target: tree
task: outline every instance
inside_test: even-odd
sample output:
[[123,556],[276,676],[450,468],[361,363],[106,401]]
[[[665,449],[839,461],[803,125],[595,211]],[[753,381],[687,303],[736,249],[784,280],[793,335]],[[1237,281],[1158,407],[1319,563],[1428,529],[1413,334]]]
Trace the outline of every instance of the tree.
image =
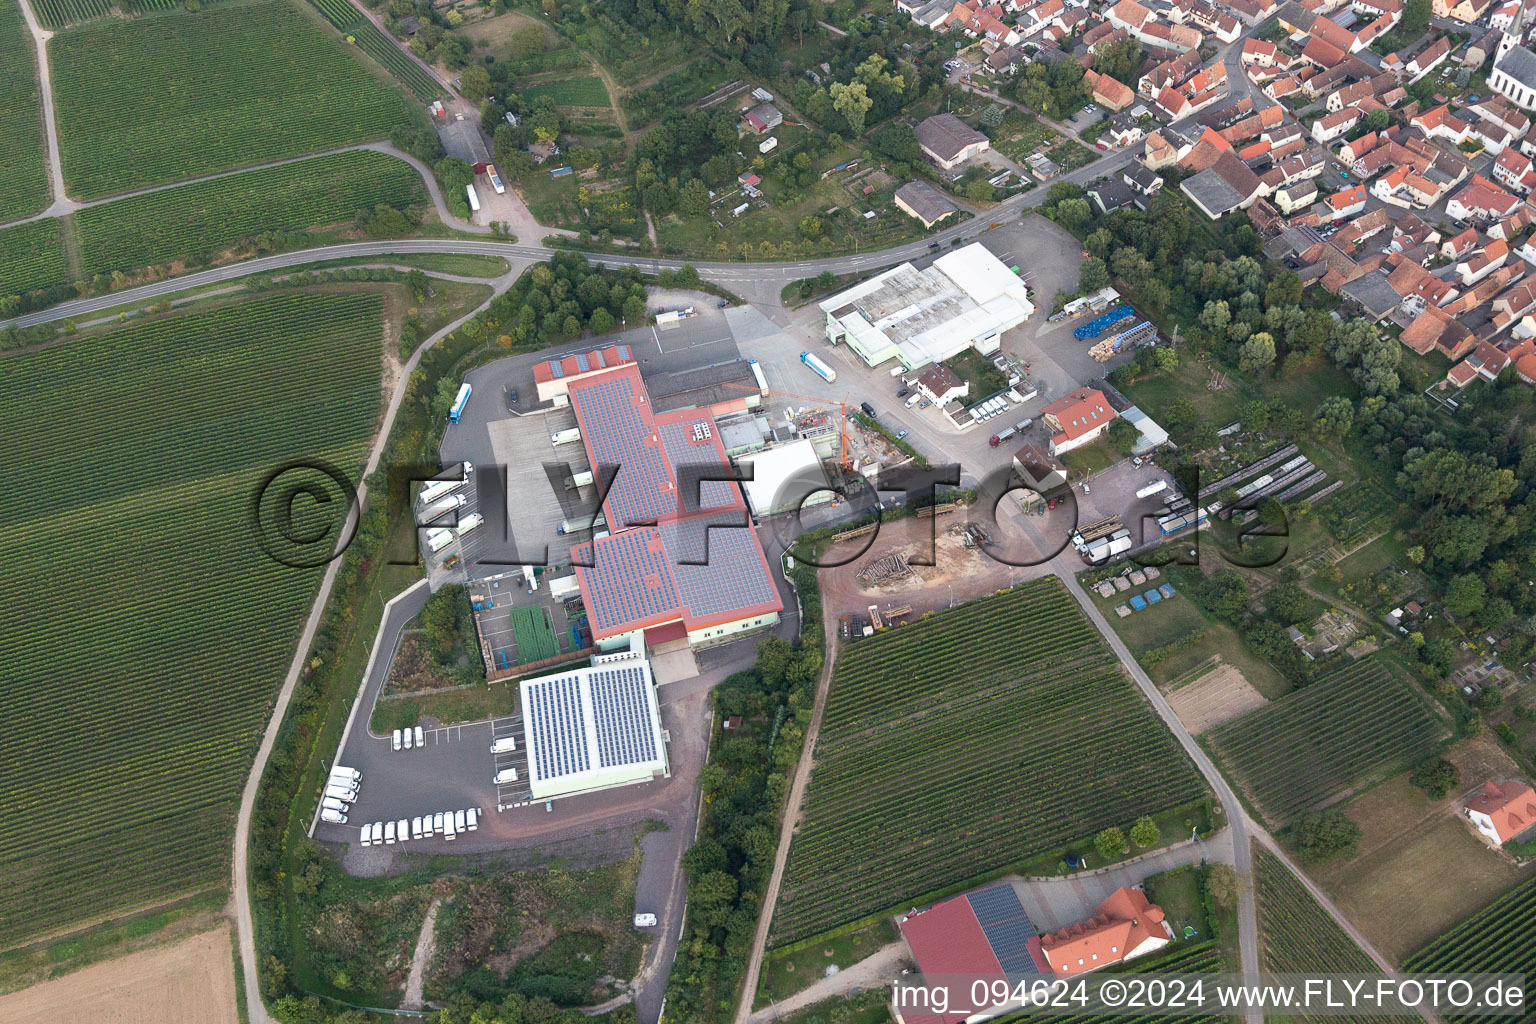
[[1199,413],[1190,398],[1180,397],[1170,402],[1165,411],[1164,417],[1169,426],[1176,428],[1193,422]]
[[1223,300],[1210,300],[1205,305],[1200,315],[1200,325],[1215,336],[1224,336],[1226,332],[1231,319],[1229,304]]
[[870,141],[874,148],[896,162],[915,163],[921,158],[921,150],[914,128],[905,122],[899,122],[886,125],[875,132]]
[[1275,344],[1271,335],[1265,332],[1259,332],[1248,338],[1239,348],[1239,367],[1244,373],[1257,374],[1270,368],[1274,362],[1276,354]]
[[1400,26],[1406,36],[1420,31],[1429,24],[1433,13],[1432,6],[1432,0],[1407,0]]
[[1097,257],[1089,257],[1084,259],[1080,266],[1079,291],[1086,294],[1098,291],[1110,283],[1110,277],[1108,267],[1104,260]]
[[849,84],[833,82],[829,89],[833,109],[842,114],[854,135],[862,134],[865,123],[865,116],[873,104],[873,100],[868,94],[866,84],[861,81]]
[[1354,419],[1354,405],[1345,395],[1332,395],[1325,398],[1318,406],[1313,414],[1313,427],[1318,436],[1333,440],[1339,440],[1350,430]]
[[1319,863],[1338,857],[1350,858],[1354,856],[1362,833],[1359,825],[1339,809],[1330,809],[1305,815],[1297,823],[1293,831],[1291,843],[1303,860],[1313,863]]
[[1206,889],[1214,904],[1220,909],[1227,910],[1235,908],[1242,893],[1242,880],[1231,865],[1220,863],[1210,865],[1205,876]]
[[1368,131],[1377,132],[1386,130],[1391,125],[1391,116],[1389,111],[1383,108],[1371,111],[1365,118],[1365,127]]
[[1126,850],[1126,841],[1122,830],[1117,826],[1111,826],[1098,833],[1094,839],[1095,846],[1100,856],[1107,860],[1113,860],[1123,855]]
[[992,201],[995,194],[993,186],[985,179],[979,178],[967,183],[965,191],[968,199],[974,202]]
[[1131,841],[1137,846],[1145,848],[1155,845],[1160,840],[1160,830],[1154,819],[1149,816],[1141,816],[1132,826],[1129,833]]
[[1447,610],[1457,618],[1473,615],[1482,609],[1486,600],[1487,592],[1486,584],[1479,576],[1471,574],[1462,574],[1454,577],[1448,584],[1446,602]]
[[1136,426],[1128,420],[1122,417],[1117,417],[1110,425],[1106,434],[1107,443],[1111,449],[1123,455],[1128,455],[1132,452],[1140,437],[1140,432]]
[[465,68],[460,77],[460,91],[467,99],[478,100],[483,98],[491,92],[491,81],[489,73],[482,65],[472,65]]
[[1416,766],[1411,773],[1409,779],[1411,784],[1425,791],[1434,800],[1443,799],[1452,788],[1458,786],[1460,781],[1459,770],[1454,763],[1442,757],[1429,759]]
[[1236,621],[1247,608],[1248,596],[1246,584],[1242,576],[1232,569],[1222,569],[1200,584],[1197,593],[1198,600],[1215,615],[1229,621]]
[[703,216],[708,210],[709,200],[707,188],[702,180],[695,178],[690,180],[679,189],[677,205],[679,212],[689,216]]
[[824,226],[820,217],[813,215],[808,215],[800,221],[798,228],[800,235],[807,240],[814,240],[821,237],[824,233]]

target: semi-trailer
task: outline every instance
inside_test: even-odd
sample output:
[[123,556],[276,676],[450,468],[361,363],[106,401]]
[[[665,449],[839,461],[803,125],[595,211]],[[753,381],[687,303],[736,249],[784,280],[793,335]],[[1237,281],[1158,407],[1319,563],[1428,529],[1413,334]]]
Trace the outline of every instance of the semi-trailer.
[[435,501],[465,485],[473,474],[473,463],[464,462],[443,471],[455,475],[456,479],[443,478],[426,481],[417,497],[418,503],[423,505],[430,504]]
[[801,362],[828,383],[836,382],[837,374],[831,367],[809,351],[803,351],[800,355]]

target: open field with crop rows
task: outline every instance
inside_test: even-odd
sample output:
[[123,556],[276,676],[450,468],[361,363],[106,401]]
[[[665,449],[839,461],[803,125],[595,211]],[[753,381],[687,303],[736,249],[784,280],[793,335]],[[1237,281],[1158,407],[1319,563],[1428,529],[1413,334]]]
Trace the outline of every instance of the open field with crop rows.
[[175,260],[206,263],[228,247],[269,231],[294,231],[344,222],[381,203],[405,209],[422,203],[427,193],[417,170],[393,156],[364,150],[327,155],[125,198],[76,213],[85,275],[157,265]]
[[5,228],[0,228],[0,297],[23,294],[31,290],[63,283],[68,279],[63,255],[59,221],[50,217]]
[[1393,677],[1382,661],[1368,657],[1207,733],[1213,752],[1271,823],[1278,825],[1338,795],[1377,778],[1412,765],[1432,752],[1444,735],[1444,727],[1406,682]]
[[584,77],[546,82],[528,86],[520,91],[524,99],[530,102],[541,97],[549,97],[559,106],[606,107],[610,105],[608,95],[601,79],[594,76]]
[[1059,581],[1049,578],[855,642],[839,655],[798,836],[790,852],[781,902],[774,917],[772,943],[779,946],[921,898],[934,891],[1092,836],[1103,828],[1201,799],[1206,788],[1187,756],[1118,666],[1110,650]]
[[33,0],[34,12],[42,26],[52,29],[108,16],[115,10],[126,12],[153,12],[173,10],[182,7],[182,0]]
[[357,47],[378,63],[420,100],[427,102],[443,96],[445,92],[438,82],[418,64],[400,50],[396,43],[347,0],[310,0],[314,7],[337,29],[352,40]]
[[[1147,956],[1105,969],[1105,973],[1122,974],[1150,973],[1192,975],[1216,975],[1231,969],[1223,963],[1220,947],[1212,941],[1194,946],[1180,947],[1164,956]],[[1215,1014],[1137,1014],[1126,1011],[1109,1015],[1069,1014],[1054,1009],[1047,1015],[1054,1024],[1162,1024],[1208,1024],[1228,1019]],[[1039,1013],[1000,1018],[999,1024],[1019,1024],[1044,1019]]]
[[387,136],[405,117],[400,94],[384,88],[348,51],[347,44],[325,33],[287,0],[255,0],[249,3],[218,4],[200,13],[99,23],[63,33],[50,42],[64,174],[73,197],[87,199]]
[[1536,878],[1505,894],[1485,909],[1473,915],[1408,958],[1403,966],[1406,971],[1444,973],[1463,972],[1523,973],[1526,978],[1525,1015],[1498,1018],[1509,1024],[1530,1024],[1536,1020],[1536,933]]
[[40,102],[36,86],[33,45],[22,18],[19,5],[9,1],[0,5],[0,108],[7,112],[0,124],[0,223],[35,213],[49,205],[49,190],[46,176]]
[[127,907],[227,884],[231,833],[244,777],[322,570],[286,568],[261,553],[248,520],[247,503],[266,472],[290,458],[319,456],[355,476],[374,430],[380,402],[381,300],[377,295],[280,293],[199,312],[147,321],[0,358],[0,474],[17,483],[0,513],[0,556],[7,568],[5,615],[0,620],[0,711],[14,727],[0,750],[0,877],[0,946]]

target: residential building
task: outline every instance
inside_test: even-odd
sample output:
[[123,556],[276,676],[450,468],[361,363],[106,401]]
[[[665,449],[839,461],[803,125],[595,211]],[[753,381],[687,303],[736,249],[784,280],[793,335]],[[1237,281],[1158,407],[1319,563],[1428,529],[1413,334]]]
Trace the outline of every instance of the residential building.
[[1536,823],[1536,794],[1529,785],[1515,781],[1507,781],[1500,785],[1488,780],[1478,794],[1464,804],[1465,813],[1483,838],[1497,847],[1527,831]]
[[921,150],[935,165],[944,170],[952,170],[974,157],[991,148],[990,142],[985,135],[966,124],[954,114],[942,113],[930,117],[916,125],[916,133]]
[[1080,388],[1041,410],[1041,418],[1052,432],[1048,452],[1057,456],[1091,443],[1106,432],[1117,415],[1101,391],[1090,388]]
[[1093,918],[1041,937],[1040,946],[1053,972],[1059,976],[1080,974],[1151,953],[1168,945],[1172,940],[1172,932],[1165,922],[1162,909],[1151,903],[1140,889],[1121,887],[1100,903]]

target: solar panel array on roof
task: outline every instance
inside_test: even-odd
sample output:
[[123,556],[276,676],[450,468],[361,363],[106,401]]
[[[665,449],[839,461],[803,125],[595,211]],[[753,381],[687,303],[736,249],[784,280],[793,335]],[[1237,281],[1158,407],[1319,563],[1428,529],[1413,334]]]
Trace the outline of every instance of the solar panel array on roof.
[[659,528],[667,548],[675,559],[672,569],[680,601],[695,618],[704,618],[729,610],[777,603],[779,599],[752,529],[743,527],[739,515],[734,526],[718,526],[722,522],[730,522],[722,517],[702,518],[664,524]]
[[591,672],[590,686],[597,737],[599,767],[605,768],[649,761],[657,757],[651,724],[650,695],[645,668],[638,666],[629,667]]
[[586,716],[581,700],[579,675],[568,675],[530,682],[527,691],[527,706],[524,710],[535,740],[532,744],[533,770],[538,778],[549,779],[587,770],[590,766],[586,740]]
[[636,403],[636,379],[630,373],[603,374],[591,382],[573,386],[571,392],[594,470],[604,466],[618,466],[618,474],[603,504],[611,530],[655,522],[659,517],[676,511],[675,488],[660,446],[653,442],[654,428]]
[[1040,970],[1028,948],[1029,940],[1037,938],[1038,934],[1012,886],[1006,882],[967,894],[967,898],[994,954],[1006,974],[1040,975]]
[[601,629],[646,620],[678,608],[678,593],[670,558],[654,527],[614,534],[596,542],[590,547],[592,566],[583,570],[588,585],[587,606],[595,628]]
[[657,429],[677,477],[679,512],[688,513],[739,504],[739,494],[734,483],[729,479],[730,469],[725,460],[723,449],[717,448],[709,420],[704,418],[696,441],[695,432],[701,424],[693,420],[657,424]]

